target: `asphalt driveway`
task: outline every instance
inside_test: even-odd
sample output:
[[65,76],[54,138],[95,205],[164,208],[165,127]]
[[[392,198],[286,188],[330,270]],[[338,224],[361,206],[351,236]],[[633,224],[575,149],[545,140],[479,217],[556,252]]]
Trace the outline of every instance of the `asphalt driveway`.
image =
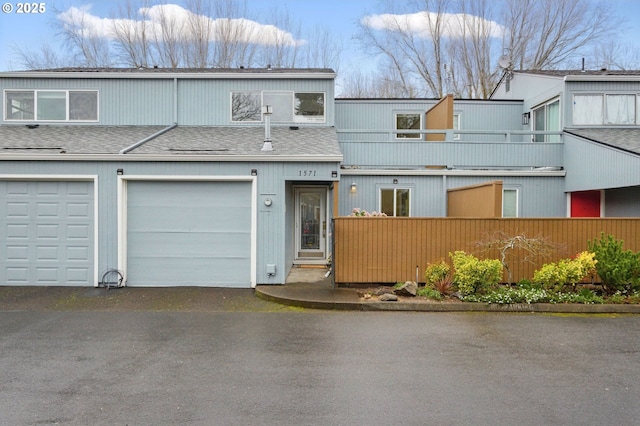
[[243,309],[216,312],[130,311],[39,310],[0,312],[0,425],[174,425],[361,425],[384,424],[413,425],[448,425],[635,424],[640,416],[640,316],[586,316],[497,313],[435,313],[343,312],[300,310],[254,311]]

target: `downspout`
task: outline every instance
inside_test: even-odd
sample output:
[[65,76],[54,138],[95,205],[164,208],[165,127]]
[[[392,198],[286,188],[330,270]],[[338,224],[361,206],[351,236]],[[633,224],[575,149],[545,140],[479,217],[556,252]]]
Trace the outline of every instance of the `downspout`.
[[125,154],[133,150],[151,140],[175,128],[179,124],[175,123],[170,126],[163,129],[135,143],[134,144],[119,151],[119,154]]
[[173,116],[174,120],[172,125],[161,130],[135,143],[134,144],[119,151],[119,154],[126,154],[131,151],[135,149],[149,141],[154,139],[159,136],[173,129],[178,126],[177,118],[178,114],[178,106],[177,91],[178,87],[177,82],[177,78],[173,78]]

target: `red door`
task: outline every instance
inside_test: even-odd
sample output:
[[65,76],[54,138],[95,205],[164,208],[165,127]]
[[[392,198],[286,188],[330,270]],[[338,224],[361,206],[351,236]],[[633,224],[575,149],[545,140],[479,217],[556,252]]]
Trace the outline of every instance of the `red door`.
[[600,217],[601,195],[601,191],[581,191],[571,193],[571,217]]

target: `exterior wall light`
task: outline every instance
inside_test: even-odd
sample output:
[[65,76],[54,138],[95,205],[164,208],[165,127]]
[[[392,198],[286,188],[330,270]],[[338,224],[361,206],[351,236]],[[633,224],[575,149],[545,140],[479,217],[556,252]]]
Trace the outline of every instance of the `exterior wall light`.
[[356,193],[357,191],[357,184],[354,182],[353,182],[350,187],[350,192],[352,193]]
[[522,114],[522,125],[528,125],[530,120],[530,112],[527,112]]
[[123,175],[124,173],[122,168],[118,168],[120,169],[117,169],[117,175]]
[[398,179],[396,178],[393,179],[393,184],[398,184]]
[[338,176],[338,175],[337,171],[332,171],[331,173],[331,177],[333,178],[337,178]]
[[257,174],[257,169],[251,169],[251,176],[257,176],[258,172]]

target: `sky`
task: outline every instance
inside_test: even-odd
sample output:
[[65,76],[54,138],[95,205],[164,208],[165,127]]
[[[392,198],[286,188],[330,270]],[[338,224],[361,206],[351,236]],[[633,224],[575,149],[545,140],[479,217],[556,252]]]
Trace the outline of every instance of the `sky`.
[[[61,0],[37,2],[39,10],[31,10],[31,13],[19,13],[20,4],[33,5],[35,2],[23,3],[0,0],[2,10],[0,14],[0,71],[19,70],[23,68],[14,52],[14,46],[18,46],[22,49],[37,51],[44,42],[61,49],[53,23],[54,21],[72,17],[74,8],[85,8],[98,23],[103,22],[118,12],[118,5],[123,1],[109,0]],[[256,24],[264,30],[279,31],[275,27],[265,27],[271,23],[267,20],[274,8],[288,10],[289,16],[305,28],[312,28],[319,26],[327,29],[341,39],[344,50],[340,63],[341,68],[357,66],[366,59],[359,52],[358,44],[353,38],[357,31],[357,23],[365,17],[371,15],[376,5],[376,0],[248,0],[249,8],[257,14],[258,18]],[[622,33],[622,37],[635,42],[635,46],[640,50],[640,26],[635,24],[640,16],[640,0],[611,0],[607,3],[623,16],[627,17],[630,22]],[[383,25],[383,20],[369,17],[372,26]],[[166,4],[183,4],[182,0],[162,0]],[[152,5],[159,2],[151,0]],[[22,12],[28,12],[23,6]]]

